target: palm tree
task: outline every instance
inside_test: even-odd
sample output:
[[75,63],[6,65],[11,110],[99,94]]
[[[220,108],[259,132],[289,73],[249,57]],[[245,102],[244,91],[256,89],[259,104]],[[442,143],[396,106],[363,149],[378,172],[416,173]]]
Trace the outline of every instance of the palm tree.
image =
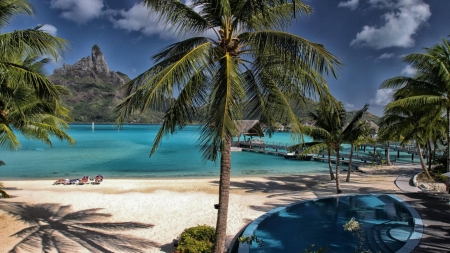
[[333,108],[325,101],[320,101],[319,105],[315,110],[308,113],[308,116],[312,119],[314,123],[312,127],[304,127],[304,130],[318,143],[303,151],[302,153],[308,153],[313,152],[317,150],[327,150],[327,159],[329,170],[330,180],[336,180],[333,170],[331,158],[332,152],[334,151],[333,147],[332,138],[332,133],[335,129],[340,127],[340,121],[345,119],[345,112],[343,109],[342,104],[339,104],[337,111],[333,110]]
[[416,148],[420,161],[421,166],[424,173],[429,179],[432,179],[423,159],[423,157],[421,145],[426,143],[426,142],[430,137],[434,124],[440,117],[440,111],[430,107],[420,108],[413,108],[402,105],[400,105],[394,101],[387,105],[383,116],[380,121],[380,133],[389,133],[384,135],[392,138],[392,136],[402,136],[401,146],[413,140],[415,142]]
[[[50,61],[46,57],[50,57],[54,60],[58,60],[62,52],[67,46],[67,42],[40,30],[41,26],[31,29],[14,31],[7,33],[0,33],[0,146],[11,149],[17,149],[20,144],[13,130],[19,131],[27,137],[44,141],[51,146],[50,135],[55,136],[62,140],[67,140],[71,145],[75,142],[64,131],[67,126],[66,120],[70,120],[67,110],[59,104],[59,97],[65,91],[62,87],[55,85],[48,81],[43,72],[43,66]],[[27,0],[5,0],[0,2],[0,30],[8,24],[9,20],[19,14],[32,15],[34,10]]]
[[[72,120],[69,115],[69,111],[59,103],[58,98],[39,98],[36,94],[33,89],[25,85],[14,86],[6,83],[0,96],[2,116],[0,116],[0,124],[6,128],[12,126],[15,130],[19,131],[26,137],[43,141],[48,145],[52,146],[50,135],[56,137],[61,140],[66,140],[73,145],[75,141],[63,131],[68,128],[67,122]],[[36,56],[18,56],[15,61],[11,60],[9,61],[21,66],[38,75],[44,76],[44,65],[50,61],[46,58],[40,59]],[[67,94],[67,89],[58,85],[51,85],[61,94]],[[16,139],[14,135],[9,141],[10,143],[9,147],[13,150],[18,142],[15,142]]]
[[156,107],[165,99],[169,99],[171,104],[164,117],[162,126],[155,139],[150,156],[155,152],[163,136],[184,128],[202,108],[205,112],[199,145],[204,158],[216,161],[220,155],[219,205],[216,230],[215,252],[222,252],[225,242],[231,169],[231,160],[230,149],[232,137],[239,135],[239,125],[235,121],[244,119],[259,120],[272,128],[277,121],[291,123],[293,131],[299,133],[301,126],[290,106],[291,101],[312,96],[330,97],[326,83],[320,74],[325,73],[335,75],[335,69],[341,63],[321,45],[309,41],[284,31],[296,16],[311,13],[311,8],[298,0],[264,0],[260,1],[248,0],[194,0],[188,5],[176,0],[142,0],[143,4],[148,8],[152,15],[158,15],[160,22],[175,32],[193,36],[168,46],[153,57],[156,63],[148,70],[141,74],[126,85],[128,95],[118,107],[119,114],[118,123],[122,124],[125,118],[137,111],[142,111],[149,107]]
[[370,136],[369,131],[370,133],[370,127],[367,123],[363,122],[359,122],[358,124],[364,124],[362,125],[357,127],[353,133],[356,134],[348,137],[351,137],[346,140],[351,144],[350,151],[348,169],[346,180],[346,182],[350,182],[350,178],[352,169],[353,161],[353,156],[355,147],[359,147],[361,144],[370,142],[372,139]]
[[[339,174],[340,170],[340,153],[341,145],[346,142],[352,143],[358,139],[366,130],[366,125],[360,122],[361,118],[368,109],[367,103],[361,110],[357,111],[349,123],[345,123],[346,112],[342,103],[338,103],[338,108],[334,110],[327,106],[327,103],[321,103],[315,112],[311,112],[309,115],[314,122],[314,126],[306,128],[310,136],[316,141],[320,141],[323,142],[304,151],[305,152],[325,146],[327,149],[335,152],[336,162],[335,172],[336,188],[337,195],[338,194],[342,193]],[[330,154],[328,158],[330,165],[331,163]]]
[[[409,54],[403,58],[404,62],[408,63],[418,71],[414,77],[399,76],[385,81],[380,88],[387,88],[398,89],[402,92],[408,95],[401,99],[394,101],[391,106],[395,107],[400,106],[421,108],[422,107],[429,106],[446,115],[447,128],[446,132],[447,143],[450,143],[450,41],[443,39],[441,43],[437,44],[430,48],[424,48],[425,52]],[[450,145],[447,145],[447,171],[450,172],[450,153],[449,151]]]

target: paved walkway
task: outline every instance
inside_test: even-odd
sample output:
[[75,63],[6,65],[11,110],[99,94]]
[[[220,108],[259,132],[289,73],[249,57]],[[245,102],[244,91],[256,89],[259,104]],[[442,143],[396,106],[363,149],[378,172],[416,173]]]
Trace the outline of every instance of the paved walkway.
[[438,198],[433,197],[429,194],[423,193],[416,187],[410,184],[411,176],[403,175],[397,178],[395,182],[398,188],[404,192],[404,194],[399,194],[399,196],[415,208],[421,216],[424,225],[422,238],[419,243],[419,245],[411,252],[416,253],[437,253],[450,252],[450,204],[441,202]]

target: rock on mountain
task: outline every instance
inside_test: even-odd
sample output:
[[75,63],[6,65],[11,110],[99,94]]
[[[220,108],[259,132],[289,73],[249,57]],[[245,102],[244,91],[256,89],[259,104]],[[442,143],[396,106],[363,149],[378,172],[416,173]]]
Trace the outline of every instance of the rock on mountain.
[[[70,94],[63,97],[62,104],[70,110],[74,122],[115,122],[117,115],[113,110],[120,102],[124,96],[120,86],[131,80],[128,76],[122,73],[110,70],[103,54],[99,46],[94,45],[90,56],[84,57],[73,65],[63,64],[62,68],[55,69],[54,72],[48,79],[55,84],[59,84],[69,89]],[[153,112],[149,114],[136,116],[132,121],[142,123],[157,122],[159,117],[155,116]]]
[[[70,79],[74,78],[75,80],[79,79],[88,78],[92,78],[105,84],[116,86],[123,84],[126,82],[119,74],[109,69],[107,63],[103,54],[98,46],[94,45],[90,56],[83,58],[77,62],[73,65],[63,64],[63,68],[55,69],[54,72],[53,77],[65,77]],[[71,84],[66,82],[65,84]]]

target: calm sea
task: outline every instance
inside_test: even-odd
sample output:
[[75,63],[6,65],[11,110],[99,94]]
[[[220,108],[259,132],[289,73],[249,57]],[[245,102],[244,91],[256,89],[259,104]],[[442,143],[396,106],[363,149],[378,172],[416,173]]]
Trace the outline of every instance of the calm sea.
[[[0,167],[0,179],[69,178],[76,178],[85,175],[95,176],[101,174],[108,178],[158,178],[193,177],[207,177],[218,176],[220,168],[219,162],[204,161],[196,144],[199,134],[197,126],[189,126],[175,134],[164,139],[155,154],[150,159],[149,154],[156,134],[159,129],[160,125],[126,125],[118,131],[117,125],[96,125],[93,132],[91,124],[84,125],[72,125],[68,133],[77,141],[75,145],[71,146],[65,142],[53,140],[54,146],[50,147],[41,142],[29,140],[20,135],[21,148],[17,151],[11,151],[4,149],[0,149],[0,159],[7,164]],[[280,156],[246,152],[232,152],[232,176],[293,174],[323,172],[327,171],[327,163],[287,160]],[[265,142],[273,143],[293,144],[288,133],[278,132],[271,138],[264,137]]]

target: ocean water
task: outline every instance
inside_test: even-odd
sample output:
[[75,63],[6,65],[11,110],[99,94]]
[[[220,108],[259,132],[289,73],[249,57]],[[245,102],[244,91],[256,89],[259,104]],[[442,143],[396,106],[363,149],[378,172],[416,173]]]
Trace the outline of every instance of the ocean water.
[[[67,142],[53,141],[53,147],[48,146],[41,142],[27,139],[20,135],[21,148],[15,152],[0,148],[0,159],[7,164],[0,167],[0,179],[33,179],[76,178],[85,175],[95,176],[101,174],[108,178],[164,178],[197,177],[214,177],[219,175],[220,167],[219,162],[204,161],[196,144],[199,136],[198,126],[190,126],[163,140],[155,154],[150,159],[149,154],[156,134],[159,129],[160,125],[125,125],[119,131],[116,125],[95,125],[94,132],[90,124],[84,125],[72,125],[68,133],[78,142],[72,147]],[[280,156],[271,155],[249,152],[232,152],[232,176],[297,174],[306,173],[323,173],[328,171],[327,164],[322,162],[314,162],[287,160]],[[265,142],[271,143],[294,144],[289,133],[277,132],[270,138],[264,137]]]

